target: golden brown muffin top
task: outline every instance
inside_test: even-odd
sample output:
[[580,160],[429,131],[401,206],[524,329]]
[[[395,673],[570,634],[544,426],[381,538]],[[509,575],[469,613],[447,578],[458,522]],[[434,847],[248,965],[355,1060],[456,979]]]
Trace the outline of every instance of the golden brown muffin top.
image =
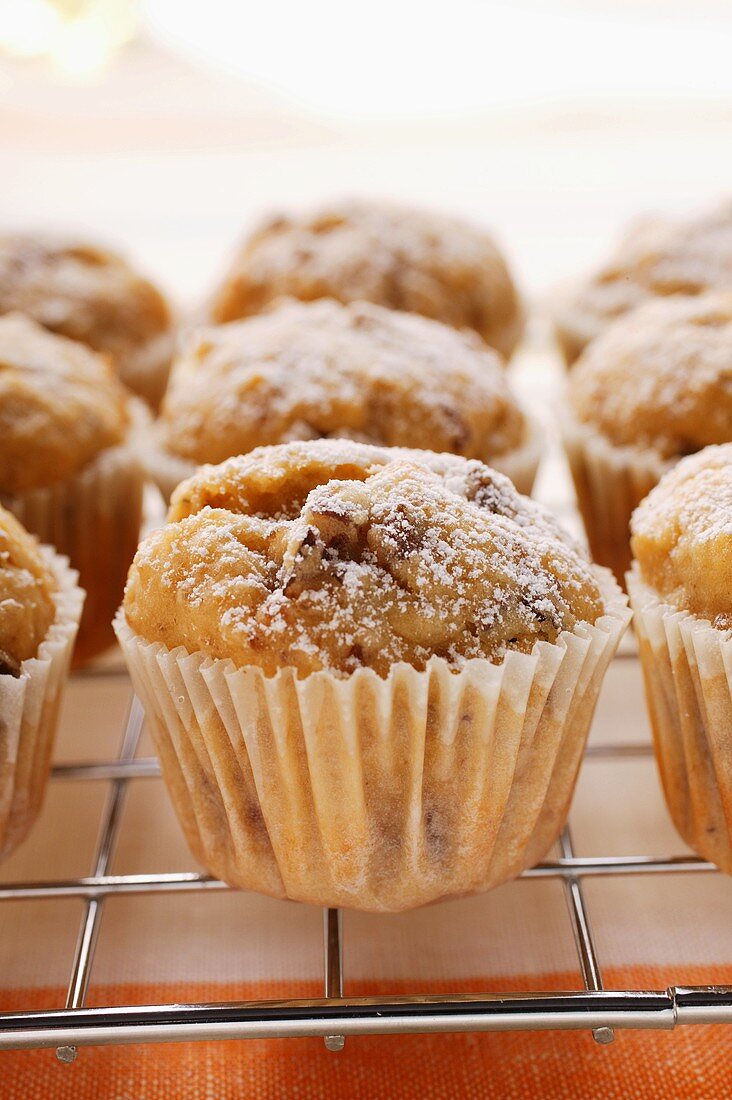
[[680,462],[667,474],[638,507],[632,518],[632,548],[644,580],[672,604],[709,620],[720,629],[732,629],[732,443],[709,448]]
[[13,234],[0,234],[0,313],[23,312],[51,331],[86,344],[93,349],[110,355],[123,380],[134,389],[135,358],[145,354],[147,348],[171,328],[171,316],[167,302],[157,288],[138,274],[118,254],[82,241],[68,240],[48,234]]
[[399,313],[364,302],[345,306],[329,299],[305,304],[291,299],[270,312],[242,321],[197,332],[180,358],[163,405],[160,426],[163,443],[173,453],[197,463],[216,462],[259,446],[299,439],[342,436],[364,442],[448,451],[487,460],[520,446],[526,437],[526,420],[510,390],[498,356],[473,334],[464,334],[415,314]]
[[577,289],[560,310],[560,323],[570,329],[575,328],[585,342],[594,338],[607,324],[651,298],[679,295],[694,296],[714,289],[732,289],[732,200],[702,215],[682,221],[649,218],[629,228],[611,259]]
[[520,337],[523,321],[521,303],[507,266],[489,234],[459,219],[382,202],[344,201],[298,217],[277,216],[266,223],[245,242],[211,303],[212,320],[224,322],[259,312],[274,299],[289,296],[308,301],[326,297],[346,302],[364,300],[398,310],[419,313],[458,328],[470,327],[507,357]]
[[36,656],[38,650],[55,618],[54,594],[56,582],[52,572],[42,558],[36,540],[28,533],[11,513],[0,507],[0,675],[19,676],[21,662]]
[[517,493],[508,479],[479,462],[421,451],[379,448],[342,440],[322,440],[264,448],[199,471],[175,491],[167,525],[149,536],[139,548],[130,572],[123,608],[131,628],[146,640],[260,667],[267,675],[287,666],[304,675],[326,668],[343,675],[365,666],[385,677],[394,663],[404,661],[420,669],[434,654],[457,666],[473,656],[499,662],[509,650],[528,652],[537,640],[555,641],[559,633],[581,621],[594,623],[604,608],[591,565],[546,511]]
[[680,297],[649,303],[614,324],[585,349],[569,379],[569,402],[579,419],[592,425],[614,444],[654,449],[664,459],[675,458],[732,439],[732,291],[691,298]]
[[105,359],[82,344],[52,334],[19,313],[0,317],[0,493],[16,494],[68,479],[103,449],[121,442],[127,430],[128,412],[126,392],[114,375]]

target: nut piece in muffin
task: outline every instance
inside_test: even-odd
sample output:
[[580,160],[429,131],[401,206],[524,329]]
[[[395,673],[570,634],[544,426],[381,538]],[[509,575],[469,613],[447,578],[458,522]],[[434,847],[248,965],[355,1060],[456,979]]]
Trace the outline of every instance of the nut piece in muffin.
[[[554,641],[561,630],[572,630],[577,620],[593,623],[602,610],[602,601],[590,566],[540,508],[519,495],[508,480],[482,464],[423,452],[393,451],[328,442],[256,451],[217,468],[205,467],[174,493],[169,524],[148,538],[135,557],[124,599],[129,626],[149,640],[233,660],[236,665],[258,665],[269,675],[281,667],[295,667],[303,676],[324,667],[345,674],[365,665],[385,676],[392,665],[403,660],[422,670],[434,654],[454,663],[475,656],[501,661],[509,649],[528,652],[537,640]],[[247,507],[241,493],[269,481],[275,509]]]
[[158,448],[150,457],[150,471],[166,495],[201,462],[217,462],[258,447],[298,439],[344,437],[363,442],[447,451],[490,462],[513,478],[521,491],[530,492],[541,452],[538,432],[521,410],[507,382],[498,356],[472,333],[463,333],[415,314],[398,313],[366,302],[343,305],[330,299],[306,304],[291,299],[263,315],[196,332],[179,358],[157,427]]
[[215,322],[226,322],[260,312],[271,301],[288,296],[307,301],[329,297],[344,302],[365,300],[396,310],[419,313],[455,327],[472,329],[507,358],[520,338],[524,320],[521,302],[507,265],[489,234],[457,218],[381,202],[343,201],[302,216],[277,216],[266,223],[245,242],[211,301],[211,316]]
[[170,793],[192,850],[211,871],[234,885],[307,902],[389,912],[490,887],[542,857],[563,825],[602,676],[628,619],[624,598],[606,573],[591,566],[554,520],[501,475],[478,461],[414,450],[380,448],[345,440],[320,440],[268,447],[202,469],[176,491],[166,526],[148,537],[137,552],[116,629],[138,693],[147,711]]
[[714,627],[724,631],[732,630],[732,443],[720,446],[713,446],[680,462],[642,502],[632,516],[632,550],[643,581],[667,602],[711,622]]
[[18,311],[26,314],[48,330],[80,342],[109,356],[124,384],[156,408],[165,390],[172,349],[171,313],[167,302],[156,287],[138,274],[117,254],[85,242],[69,240],[44,234],[18,234],[0,233],[0,314]]
[[630,229],[621,242],[614,256],[589,279],[567,295],[556,311],[557,332],[567,363],[571,365],[587,344],[601,333],[610,323],[650,299],[677,295],[694,296],[713,290],[732,289],[732,200],[712,210],[689,220],[647,219]]
[[88,596],[78,640],[77,659],[84,659],[112,643],[111,621],[123,590],[126,572],[137,544],[141,512],[143,472],[130,441],[133,426],[130,399],[104,357],[80,343],[55,335],[21,314],[0,316],[0,500],[41,540],[67,555],[78,572]]
[[40,645],[47,635],[55,616],[54,591],[57,586],[55,578],[47,562],[42,558],[36,541],[8,511],[0,506],[0,675],[19,676],[22,662],[36,656]]
[[84,596],[77,584],[77,574],[49,546],[40,546],[11,513],[0,507],[0,860],[23,840],[39,812],[46,784],[61,697],[80,618]]
[[665,796],[675,825],[686,842],[702,856],[732,874],[732,795],[729,742],[732,725],[732,443],[711,447],[678,463],[635,511],[632,522],[634,563],[628,578],[656,752]]
[[584,351],[568,382],[568,411],[564,421],[565,443],[593,556],[602,564],[611,566],[621,580],[630,564],[628,524],[633,510],[672,464],[708,445],[732,441],[732,291],[648,303],[613,325]]

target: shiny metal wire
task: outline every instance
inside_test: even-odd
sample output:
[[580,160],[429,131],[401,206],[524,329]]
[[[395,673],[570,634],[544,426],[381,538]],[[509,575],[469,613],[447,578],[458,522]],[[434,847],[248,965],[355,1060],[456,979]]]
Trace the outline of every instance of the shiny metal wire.
[[[111,785],[99,824],[97,846],[89,876],[74,879],[0,884],[0,901],[45,901],[73,897],[84,899],[84,912],[71,965],[66,1005],[56,1010],[0,1013],[0,1050],[55,1047],[60,1062],[73,1063],[79,1046],[215,1039],[322,1036],[329,1050],[342,1050],[346,1035],[519,1030],[590,1030],[598,1044],[611,1043],[618,1029],[670,1029],[682,1025],[732,1022],[732,987],[671,987],[665,990],[606,990],[582,886],[584,878],[611,875],[715,873],[715,866],[694,856],[576,856],[568,827],[561,836],[558,855],[526,871],[520,878],[551,877],[563,881],[583,989],[568,992],[404,997],[349,997],[344,989],[342,913],[325,909],[323,919],[324,997],[308,1000],[153,1005],[88,1008],[85,1003],[105,901],[109,895],[220,891],[229,889],[224,883],[199,872],[122,875],[109,874],[128,783],[160,775],[156,759],[134,757],[144,718],[138,701],[132,698],[118,759],[56,765],[51,774],[54,780],[106,781]],[[587,761],[631,759],[650,755],[648,744],[629,742],[588,747]],[[118,677],[121,671],[113,669],[106,674]]]

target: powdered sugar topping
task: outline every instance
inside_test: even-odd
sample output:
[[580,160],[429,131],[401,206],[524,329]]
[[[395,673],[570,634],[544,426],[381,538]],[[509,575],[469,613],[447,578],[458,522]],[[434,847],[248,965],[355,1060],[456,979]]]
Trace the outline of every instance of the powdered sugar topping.
[[590,565],[547,513],[517,493],[507,479],[479,463],[424,452],[388,451],[337,440],[268,448],[200,472],[175,495],[169,524],[144,542],[134,563],[124,608],[133,627],[148,638],[232,658],[238,664],[255,663],[269,672],[289,664],[304,674],[325,667],[344,674],[366,664],[383,675],[395,661],[405,660],[421,668],[434,653],[455,664],[478,655],[499,662],[509,649],[529,650],[537,639],[555,640],[560,631],[602,614],[602,603]]

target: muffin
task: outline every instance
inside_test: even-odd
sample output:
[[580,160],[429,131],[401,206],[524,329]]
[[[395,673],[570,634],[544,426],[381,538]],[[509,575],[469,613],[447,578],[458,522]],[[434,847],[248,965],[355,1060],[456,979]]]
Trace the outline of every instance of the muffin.
[[563,826],[603,674],[629,618],[624,597],[608,573],[593,567],[550,516],[484,463],[445,454],[375,447],[346,440],[318,440],[268,447],[204,468],[175,491],[167,525],[147,538],[136,554],[116,628],[137,692],[146,709],[167,784],[191,849],[203,865],[234,886],[321,905],[390,912],[493,887],[543,857]]
[[620,582],[630,565],[629,521],[634,508],[677,460],[708,445],[732,440],[732,291],[687,298],[680,296],[647,304],[611,326],[585,350],[568,380],[568,407],[563,418],[565,445],[589,542],[595,561],[612,568]]
[[288,296],[307,301],[329,297],[345,303],[363,300],[396,310],[418,313],[457,328],[470,328],[508,359],[523,330],[523,313],[519,295],[503,257],[488,233],[456,218],[383,202],[343,201],[297,217],[278,216],[268,221],[245,241],[210,303],[211,318],[219,324],[258,313],[271,301]]
[[639,506],[632,519],[632,544],[635,560],[627,582],[634,610],[648,705],[663,788],[672,818],[681,836],[695,851],[732,874],[732,755],[729,748],[732,725],[732,444],[710,447],[680,462]]
[[540,433],[521,410],[506,381],[499,357],[472,333],[464,333],[414,314],[399,313],[364,302],[343,305],[330,299],[306,304],[291,299],[268,312],[242,321],[196,331],[180,355],[161,413],[147,467],[166,496],[201,463],[215,463],[260,446],[300,439],[343,437],[380,445],[397,445],[450,452],[486,461],[511,477],[521,492],[530,493],[541,454]]
[[694,296],[710,291],[732,289],[732,201],[685,222],[649,218],[631,227],[611,259],[590,278],[572,289],[558,305],[555,314],[556,329],[560,345],[568,365],[574,362],[587,344],[601,333],[610,323],[649,300],[677,295]]
[[110,357],[123,383],[156,409],[166,387],[173,343],[171,314],[168,305],[158,289],[138,274],[117,254],[87,243],[41,234],[9,234],[0,234],[0,314],[17,311],[26,314],[50,331],[81,342]]
[[75,656],[78,663],[105,649],[114,639],[111,622],[122,595],[128,568],[139,540],[144,473],[134,445],[135,421],[132,403],[104,358],[81,344],[53,334],[23,315],[0,316],[0,501],[43,541],[68,556],[87,595]]
[[26,835],[38,813],[46,784],[61,697],[84,597],[66,560],[37,542],[8,511],[0,510],[0,859],[10,853]]

